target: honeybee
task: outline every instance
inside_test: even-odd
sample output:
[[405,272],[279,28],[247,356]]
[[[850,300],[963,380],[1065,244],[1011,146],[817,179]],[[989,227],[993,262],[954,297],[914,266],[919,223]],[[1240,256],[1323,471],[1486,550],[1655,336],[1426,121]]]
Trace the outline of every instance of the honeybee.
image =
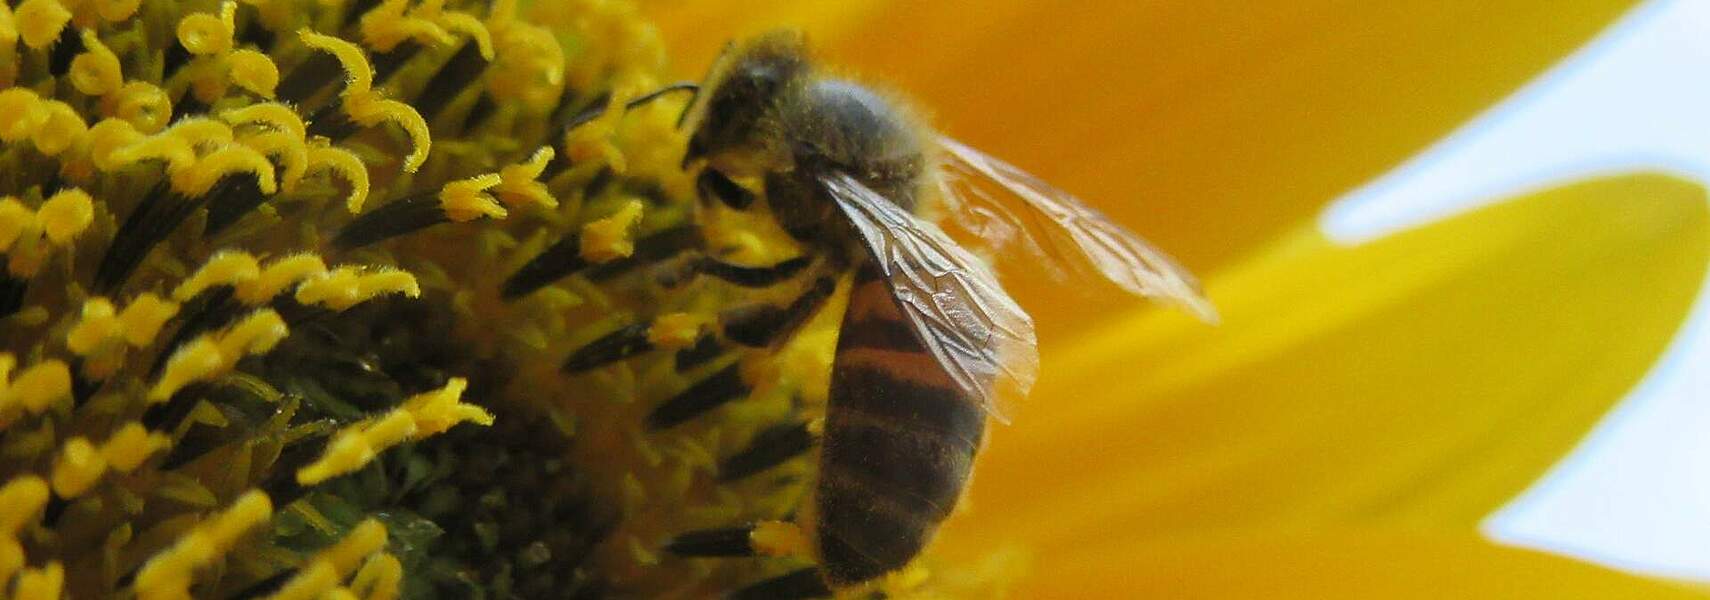
[[[837,343],[813,492],[797,518],[820,566],[763,583],[749,595],[810,595],[861,584],[903,567],[918,555],[960,499],[990,416],[1004,422],[1004,403],[1027,395],[1038,369],[1034,324],[981,259],[920,215],[935,202],[942,203],[948,223],[966,230],[1002,257],[1017,250],[1035,253],[1041,267],[1111,282],[1125,291],[1179,305],[1209,320],[1214,314],[1191,275],[1147,242],[1076,199],[1021,170],[929,129],[900,103],[858,83],[819,72],[798,33],[780,30],[728,46],[699,87],[680,124],[690,133],[683,165],[699,168],[700,192],[740,210],[757,200],[738,180],[762,180],[764,201],[780,226],[804,248],[803,256],[767,268],[739,267],[707,258],[700,271],[746,286],[805,279],[800,297],[784,306],[738,306],[719,315],[722,337],[737,344],[766,348],[792,333],[831,296],[837,277],[854,276]],[[659,406],[648,422],[666,428],[746,391],[733,366]],[[643,325],[612,333],[577,352],[565,365],[572,372],[646,351]],[[745,554],[747,528],[685,533],[670,548],[680,555]],[[770,432],[735,466],[745,474],[810,443],[801,426]],[[544,279],[526,266],[508,292],[527,292]]]

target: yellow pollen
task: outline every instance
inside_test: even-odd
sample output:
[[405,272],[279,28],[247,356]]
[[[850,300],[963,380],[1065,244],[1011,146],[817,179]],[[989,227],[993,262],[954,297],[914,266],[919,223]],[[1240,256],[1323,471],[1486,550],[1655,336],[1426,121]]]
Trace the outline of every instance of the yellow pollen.
[[300,568],[298,574],[286,582],[269,600],[314,600],[338,588],[339,582],[356,570],[363,560],[382,549],[387,540],[387,530],[377,519],[369,518],[357,525],[340,541],[320,551]]
[[656,347],[672,350],[689,347],[693,344],[708,321],[706,317],[690,313],[679,312],[662,315],[656,318],[646,334],[649,342]]
[[749,536],[750,543],[757,552],[769,556],[811,556],[811,543],[806,534],[796,524],[779,521],[763,521],[756,524]]
[[233,83],[246,90],[264,98],[273,98],[280,79],[280,73],[275,63],[266,55],[256,51],[247,49],[240,49],[230,52],[226,57],[229,78]]
[[129,121],[137,131],[146,134],[152,134],[162,130],[172,115],[172,104],[165,92],[155,85],[145,82],[133,81],[126,84],[116,93],[103,98],[102,109],[104,115]]
[[289,133],[282,131],[265,131],[258,133],[248,134],[241,137],[238,142],[265,156],[275,157],[280,164],[282,171],[280,175],[281,184],[285,192],[292,192],[297,184],[307,171],[308,163],[308,155],[307,146],[301,138],[293,138]]
[[388,294],[399,293],[412,298],[420,296],[420,288],[414,276],[406,271],[380,268],[373,269],[350,266],[343,266],[308,277],[297,288],[295,298],[300,304],[325,306],[339,312],[370,299]]
[[593,120],[572,129],[565,134],[566,153],[573,163],[581,164],[596,160],[607,166],[614,172],[621,175],[627,171],[627,161],[612,140],[625,113],[625,105],[635,94],[629,87],[620,87],[611,94],[602,114]]
[[583,226],[580,237],[580,255],[591,262],[600,263],[630,256],[634,250],[634,242],[631,236],[632,229],[640,221],[644,206],[639,200],[630,200],[614,214],[598,220],[590,222]]
[[190,167],[171,173],[173,188],[186,196],[197,197],[207,193],[219,181],[228,175],[243,172],[254,173],[261,194],[271,195],[277,192],[276,176],[272,163],[254,149],[237,145],[231,145],[219,149],[196,161]]
[[360,18],[359,27],[365,43],[379,52],[389,52],[405,40],[413,40],[425,46],[448,45],[456,40],[443,28],[429,20],[407,15],[408,0],[385,0]]
[[102,18],[110,22],[118,22],[127,20],[137,11],[141,4],[141,0],[93,0],[99,14]]
[[71,19],[72,13],[56,0],[25,0],[15,8],[14,19],[17,29],[26,46],[35,50],[41,50],[46,48],[57,40],[61,31]]
[[156,159],[166,161],[168,171],[185,171],[196,162],[195,150],[191,143],[180,137],[157,134],[141,140],[134,142],[111,153],[110,161],[118,165],[126,165],[143,160]]
[[499,173],[501,182],[493,188],[493,193],[508,205],[528,203],[548,208],[555,208],[558,204],[556,199],[551,195],[544,183],[535,180],[544,170],[555,154],[551,146],[543,146],[532,155],[527,162],[503,167]]
[[213,255],[194,274],[179,285],[172,294],[174,300],[184,302],[188,301],[209,288],[221,285],[235,286],[259,278],[261,274],[259,262],[254,256],[240,250],[224,250]]
[[86,132],[88,127],[76,110],[66,103],[56,100],[48,100],[40,105],[46,117],[31,134],[31,138],[38,151],[47,156],[56,156],[68,148],[81,136]]
[[273,510],[271,501],[265,493],[253,490],[240,497],[225,511],[205,520],[188,533],[180,537],[173,546],[153,557],[138,571],[134,586],[138,600],[187,600],[191,597],[188,592],[195,570],[208,565],[230,550],[244,533],[268,520]]
[[13,575],[25,565],[25,558],[23,549],[18,540],[9,536],[0,536],[0,580],[10,581]]
[[129,121],[116,118],[106,118],[94,125],[86,134],[89,144],[89,158],[96,168],[104,172],[116,170],[129,162],[116,159],[115,154],[128,146],[145,138]]
[[232,369],[243,356],[263,354],[270,350],[290,333],[283,320],[273,309],[260,309],[220,333],[203,335],[180,347],[170,356],[162,374],[147,396],[149,403],[165,402],[186,385],[220,375]]
[[62,597],[64,581],[64,570],[62,564],[56,560],[40,569],[27,569],[19,573],[13,599],[18,600],[57,600]]
[[12,538],[25,526],[35,521],[48,500],[49,488],[48,483],[36,475],[22,475],[11,478],[4,486],[0,486],[0,538]]
[[351,189],[346,201],[347,210],[353,214],[360,212],[369,193],[370,185],[366,166],[355,154],[343,149],[322,145],[308,149],[307,160],[309,169],[325,168],[343,177],[348,183]]
[[236,298],[245,304],[256,306],[267,302],[294,285],[306,279],[324,274],[328,270],[320,257],[311,253],[301,253],[273,261],[255,277],[237,284]]
[[52,468],[52,487],[57,496],[68,499],[77,497],[94,485],[106,471],[107,466],[104,458],[88,440],[82,437],[73,437],[64,444]]
[[247,355],[259,355],[269,351],[288,335],[289,331],[282,318],[271,309],[261,309],[231,327],[217,342],[223,355],[228,359],[227,370],[235,365],[237,358]]
[[161,298],[153,293],[146,292],[132,300],[120,314],[119,319],[122,323],[125,341],[133,347],[141,348],[151,344],[165,322],[177,314],[179,308],[178,304]]
[[[19,35],[15,18],[10,6],[4,3],[0,3],[0,43],[9,47],[15,45]],[[0,574],[5,576],[9,571]],[[5,577],[0,577],[1,581]]]
[[330,53],[338,60],[347,77],[346,85],[343,95],[364,95],[371,91],[373,71],[360,47],[350,42],[337,37],[318,33],[306,28],[299,30],[299,37],[303,44],[311,48]]
[[38,225],[37,214],[14,197],[0,197],[0,252],[8,249],[28,231],[34,230]]
[[53,244],[63,246],[68,245],[91,224],[94,215],[93,200],[88,194],[77,188],[68,188],[58,192],[44,202],[37,212],[36,217],[45,234]]
[[563,47],[558,43],[551,30],[518,20],[514,16],[516,2],[496,2],[491,10],[487,25],[492,32],[496,49],[496,56],[486,75],[486,92],[498,100],[515,100],[534,110],[547,110],[557,102],[564,86],[565,56]]
[[28,139],[41,124],[47,120],[48,115],[40,97],[31,89],[14,87],[0,91],[0,141],[12,143]]
[[94,31],[86,29],[81,32],[81,36],[85,50],[74,58],[70,67],[69,76],[74,87],[83,94],[93,96],[102,96],[118,90],[124,83],[120,63],[116,55],[102,43]]
[[461,396],[467,385],[467,380],[453,377],[443,388],[414,396],[382,416],[349,426],[339,432],[328,444],[321,458],[297,472],[297,481],[304,485],[313,485],[331,478],[361,469],[380,452],[407,440],[423,438],[443,432],[461,422],[473,422],[484,426],[492,424],[493,416],[478,406],[461,403]]
[[102,456],[110,468],[120,473],[129,473],[138,467],[152,454],[170,447],[172,438],[158,432],[150,432],[139,422],[133,421],[127,423],[109,437],[102,445],[100,451]]
[[354,123],[368,128],[384,121],[392,121],[402,127],[410,138],[413,148],[410,154],[405,157],[404,168],[405,172],[414,172],[426,159],[431,146],[431,138],[426,122],[413,107],[397,101],[384,99],[372,86],[373,71],[361,48],[351,42],[332,36],[317,33],[303,28],[299,33],[302,42],[309,47],[333,54],[347,74],[347,83],[341,94],[344,111]]
[[495,218],[504,218],[509,214],[494,198],[486,193],[487,190],[501,184],[502,176],[496,173],[482,175],[445,184],[439,195],[443,211],[453,222],[465,222],[484,216]]
[[219,54],[231,49],[235,30],[234,19],[236,4],[229,0],[221,4],[218,15],[203,13],[190,14],[181,19],[177,28],[177,36],[181,45],[193,55],[208,55]]
[[161,136],[177,138],[189,143],[194,149],[203,150],[220,148],[234,140],[235,134],[230,125],[218,120],[205,116],[195,116],[181,119],[173,123]]
[[116,309],[108,299],[101,297],[87,299],[82,307],[79,320],[67,334],[66,342],[69,350],[80,356],[88,356],[94,352],[109,339],[119,337],[123,332],[123,325],[117,316]]
[[371,556],[351,580],[350,588],[363,594],[364,600],[394,600],[399,594],[403,571],[401,562],[394,556],[384,551]]
[[50,359],[35,364],[19,373],[17,378],[0,390],[0,415],[16,407],[20,407],[31,414],[38,414],[45,410],[54,402],[71,396],[71,378],[69,369],[65,363],[58,360]]
[[352,121],[364,127],[370,127],[388,121],[398,124],[411,139],[412,151],[405,158],[403,168],[405,172],[414,172],[425,162],[432,144],[428,124],[413,107],[405,103],[381,98],[376,92],[361,97],[346,96],[344,104],[345,111]]
[[306,125],[301,116],[292,107],[275,102],[263,102],[224,111],[220,114],[220,118],[234,126],[257,123],[285,133],[298,140],[306,139]]

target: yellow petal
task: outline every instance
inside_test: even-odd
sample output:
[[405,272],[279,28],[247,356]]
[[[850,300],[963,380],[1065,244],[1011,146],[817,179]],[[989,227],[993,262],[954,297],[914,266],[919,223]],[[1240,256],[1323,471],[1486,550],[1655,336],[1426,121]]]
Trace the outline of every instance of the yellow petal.
[[[736,10],[718,0],[682,0],[651,5],[681,75],[698,78],[729,36],[783,23],[804,28],[827,61],[914,98],[941,130],[1058,184],[1151,239],[1195,271],[1207,272],[1246,256],[1338,196],[1402,162],[1543,71],[1636,3],[1628,0],[1559,3],[1513,0],[1394,3],[1309,0],[1296,2],[1102,1],[1063,3],[1026,0],[791,2],[767,0]],[[1048,282],[1026,281],[1010,290],[1038,317],[1043,335],[1087,325],[1101,310],[1069,310]]]
[[1329,532],[1248,535],[1219,539],[1173,540],[1167,543],[1090,546],[1071,553],[1039,557],[1027,582],[1013,592],[1016,598],[1125,598],[1129,597],[1311,599],[1336,598],[1434,599],[1451,598],[1706,598],[1707,594],[1681,586],[1649,580],[1545,554],[1493,545],[1469,534],[1447,535],[1360,530]]
[[1308,227],[1210,282],[1210,293],[1225,317],[1221,327],[1204,326],[1171,311],[1134,312],[1076,343],[1045,349],[1042,381],[1011,427],[996,428],[974,481],[971,508],[944,540],[955,547],[1018,540],[1044,553],[1074,547],[1116,530],[1142,538],[1192,530],[1359,521],[1467,529],[1537,478],[1646,372],[1675,332],[1703,281],[1710,244],[1703,189],[1662,175],[1635,175],[1579,183],[1540,193],[1357,247],[1337,247]]

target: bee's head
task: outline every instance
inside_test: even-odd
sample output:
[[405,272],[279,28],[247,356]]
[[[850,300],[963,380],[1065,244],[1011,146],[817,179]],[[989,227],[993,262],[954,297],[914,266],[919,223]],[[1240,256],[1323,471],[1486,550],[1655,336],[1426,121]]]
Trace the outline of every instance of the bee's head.
[[787,160],[788,150],[782,139],[778,119],[781,105],[804,86],[811,68],[804,41],[799,32],[783,30],[768,33],[728,47],[707,76],[695,101],[686,114],[684,124],[692,132],[684,160],[685,165],[704,157],[735,174],[756,174]]

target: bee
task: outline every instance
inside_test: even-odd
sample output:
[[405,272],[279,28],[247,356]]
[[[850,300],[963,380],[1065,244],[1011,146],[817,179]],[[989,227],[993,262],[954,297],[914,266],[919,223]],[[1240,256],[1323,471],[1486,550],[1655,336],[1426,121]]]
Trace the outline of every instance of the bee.
[[[803,256],[769,267],[748,268],[705,259],[701,271],[743,285],[768,285],[807,276],[800,297],[784,306],[732,307],[719,315],[723,336],[738,344],[767,348],[794,331],[826,302],[838,277],[854,276],[835,351],[818,458],[818,478],[797,519],[820,566],[750,588],[757,593],[809,595],[863,584],[907,565],[921,552],[961,498],[990,417],[1006,422],[1004,405],[1027,394],[1039,366],[1032,318],[1009,296],[983,261],[921,215],[941,203],[949,224],[962,228],[1002,257],[1018,250],[1036,255],[1042,268],[1111,283],[1128,292],[1173,303],[1210,320],[1214,314],[1190,274],[1144,240],[1071,196],[1000,160],[932,131],[900,102],[854,81],[826,75],[816,68],[800,33],[779,30],[728,46],[697,90],[680,123],[689,134],[684,168],[701,167],[696,180],[701,193],[742,211],[758,200],[739,180],[763,182],[763,200],[778,223],[803,249]],[[648,419],[654,427],[667,427],[745,391],[732,368],[663,403]],[[583,370],[647,350],[642,325],[594,341],[567,360],[566,370]],[[679,555],[743,554],[748,528],[685,533],[670,546]],[[745,474],[807,444],[801,427],[769,432],[738,466]],[[548,279],[523,268],[528,283]]]

